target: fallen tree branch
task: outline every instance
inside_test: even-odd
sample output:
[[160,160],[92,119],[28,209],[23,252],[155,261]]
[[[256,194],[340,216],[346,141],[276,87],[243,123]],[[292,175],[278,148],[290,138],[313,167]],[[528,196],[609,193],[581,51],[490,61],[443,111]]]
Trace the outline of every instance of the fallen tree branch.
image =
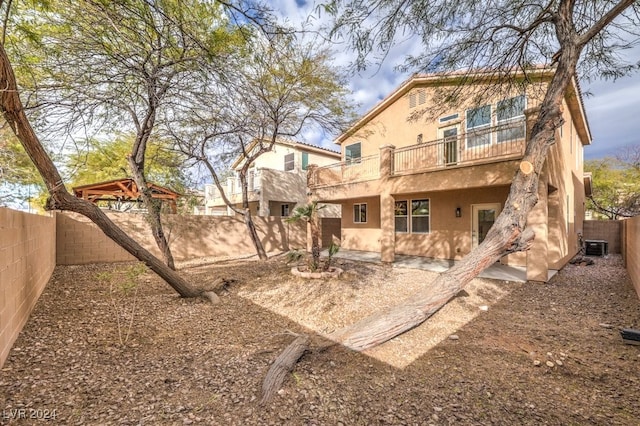
[[262,391],[262,398],[259,404],[266,404],[280,388],[288,373],[292,371],[298,361],[309,348],[309,338],[305,335],[300,335],[278,356],[271,366],[263,382]]

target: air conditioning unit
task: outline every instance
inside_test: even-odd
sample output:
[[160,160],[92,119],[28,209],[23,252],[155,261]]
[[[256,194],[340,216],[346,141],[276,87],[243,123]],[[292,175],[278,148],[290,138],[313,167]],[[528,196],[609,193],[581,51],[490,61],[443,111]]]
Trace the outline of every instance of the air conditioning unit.
[[608,255],[608,242],[604,240],[585,240],[585,254],[588,256],[600,256],[600,257]]

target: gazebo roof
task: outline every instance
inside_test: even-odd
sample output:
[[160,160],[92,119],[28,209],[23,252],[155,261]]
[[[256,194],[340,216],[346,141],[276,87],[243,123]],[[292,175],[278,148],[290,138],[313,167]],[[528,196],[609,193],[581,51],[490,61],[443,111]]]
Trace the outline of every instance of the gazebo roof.
[[[132,178],[123,178],[74,187],[73,190],[75,196],[90,201],[94,203],[100,201],[126,201],[139,202],[140,193],[137,185]],[[147,184],[151,192],[153,198],[169,201],[174,211],[176,204],[176,199],[181,195],[173,191],[164,187],[148,182]]]

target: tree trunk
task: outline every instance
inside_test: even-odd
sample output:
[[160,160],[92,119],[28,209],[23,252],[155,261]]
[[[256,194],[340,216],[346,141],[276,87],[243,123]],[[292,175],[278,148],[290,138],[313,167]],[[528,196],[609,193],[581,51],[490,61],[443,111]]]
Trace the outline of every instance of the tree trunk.
[[261,241],[257,233],[256,227],[251,214],[249,208],[245,208],[243,214],[245,223],[247,227],[252,241],[256,249],[258,256],[260,260],[267,260],[268,258]]
[[130,167],[132,171],[133,178],[136,183],[138,190],[142,197],[144,205],[147,209],[147,218],[151,228],[154,239],[161,252],[167,266],[175,271],[175,265],[173,256],[166,238],[161,220],[160,212],[159,201],[153,199],[145,178],[143,170],[136,162],[132,155],[129,159]]
[[298,361],[309,347],[309,340],[307,336],[299,336],[278,356],[271,366],[263,382],[261,404],[267,403],[280,388],[286,377],[293,369]]
[[3,45],[0,44],[0,88],[0,106],[5,119],[14,132],[45,182],[50,195],[47,208],[72,211],[84,215],[97,225],[106,235],[135,257],[144,263],[161,277],[183,297],[194,297],[199,295],[199,291],[195,289],[174,271],[165,265],[120,229],[94,204],[71,195],[66,189],[58,171],[39,141],[26,116],[19,96],[15,76],[10,62]]
[[378,345],[419,325],[443,306],[482,271],[505,255],[528,249],[532,244],[534,237],[533,230],[525,229],[528,214],[538,201],[538,183],[550,147],[555,141],[555,130],[562,122],[562,100],[574,74],[579,52],[573,45],[564,48],[555,74],[548,87],[522,161],[530,163],[533,167],[528,173],[518,170],[512,183],[504,208],[482,243],[453,267],[440,275],[429,287],[388,309],[374,314],[350,326],[334,332],[330,338],[354,350],[361,351]]
[[320,233],[317,214],[317,209],[310,219],[310,230],[312,243],[311,248],[314,270],[320,268],[320,242],[319,244],[320,237]]

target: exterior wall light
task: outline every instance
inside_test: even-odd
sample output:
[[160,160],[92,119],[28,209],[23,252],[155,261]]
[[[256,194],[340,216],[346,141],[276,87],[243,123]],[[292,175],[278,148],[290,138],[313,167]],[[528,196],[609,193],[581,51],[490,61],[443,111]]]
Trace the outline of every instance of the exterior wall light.
[[455,217],[460,218],[461,216],[461,208],[459,207],[457,207],[455,211]]

